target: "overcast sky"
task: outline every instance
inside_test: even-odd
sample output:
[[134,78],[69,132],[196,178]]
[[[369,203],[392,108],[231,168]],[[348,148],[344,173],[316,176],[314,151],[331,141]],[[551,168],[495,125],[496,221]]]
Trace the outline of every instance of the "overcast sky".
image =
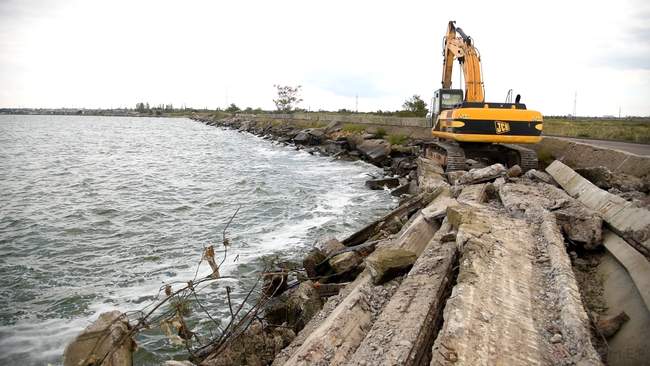
[[[455,20],[472,38],[481,53],[487,101],[504,101],[509,88],[522,95],[522,102],[547,115],[573,113],[574,93],[577,93],[577,115],[617,115],[620,106],[623,115],[650,115],[650,1],[644,0],[588,1],[401,1],[182,1],[0,0],[0,107],[132,107],[139,101],[214,108],[231,104],[272,109],[275,84],[303,85],[303,107],[313,110],[354,109],[357,94],[359,111],[396,110],[409,95],[418,94],[429,101],[434,90],[440,87],[442,64],[442,40],[448,20]],[[459,87],[459,75],[453,77],[453,87]]]

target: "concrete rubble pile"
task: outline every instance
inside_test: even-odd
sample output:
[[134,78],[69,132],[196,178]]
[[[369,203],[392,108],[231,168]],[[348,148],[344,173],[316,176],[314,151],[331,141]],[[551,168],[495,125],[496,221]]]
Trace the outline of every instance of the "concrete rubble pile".
[[[647,339],[636,335],[649,324],[650,278],[647,255],[650,250],[650,213],[643,204],[648,192],[647,180],[617,176],[604,168],[582,169],[583,176],[557,160],[544,169],[523,172],[517,166],[506,168],[501,163],[460,172],[447,172],[432,160],[418,156],[418,145],[392,146],[372,133],[344,135],[336,122],[323,128],[298,129],[289,125],[233,120],[204,122],[265,135],[272,134],[281,141],[320,147],[320,151],[338,158],[363,159],[385,168],[387,175],[367,182],[368,188],[400,190],[400,206],[346,238],[323,238],[303,259],[304,274],[297,285],[270,292],[274,297],[267,303],[262,321],[256,322],[224,351],[205,358],[200,365],[462,365],[491,364],[518,365],[585,365],[618,364],[613,357],[627,346],[642,359],[648,354]],[[614,256],[639,296],[640,309],[628,307],[629,296],[598,310],[591,305],[611,299],[609,287],[591,274],[609,261],[608,256]],[[618,336],[625,335],[626,344],[616,344]],[[272,278],[267,278],[267,286],[273,286]],[[605,339],[610,343],[608,355]]]

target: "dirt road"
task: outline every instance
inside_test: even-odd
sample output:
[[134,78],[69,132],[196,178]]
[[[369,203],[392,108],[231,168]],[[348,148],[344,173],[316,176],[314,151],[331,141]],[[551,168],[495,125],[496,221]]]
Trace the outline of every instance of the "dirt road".
[[614,149],[623,151],[639,155],[646,156],[650,156],[650,145],[625,142],[618,141],[585,139],[554,136],[553,137],[559,138],[592,145],[600,147]]

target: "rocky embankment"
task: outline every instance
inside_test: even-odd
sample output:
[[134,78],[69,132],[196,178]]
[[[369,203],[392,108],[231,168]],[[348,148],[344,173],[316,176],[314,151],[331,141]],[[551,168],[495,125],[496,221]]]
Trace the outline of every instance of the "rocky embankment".
[[[648,307],[650,303],[648,252],[650,248],[650,213],[647,208],[648,179],[618,176],[599,166],[577,172],[557,160],[545,169],[528,171],[496,164],[447,174],[433,161],[421,156],[418,140],[392,146],[377,130],[349,132],[335,123],[322,128],[298,128],[290,124],[234,119],[200,121],[207,124],[237,129],[268,137],[316,153],[343,159],[363,159],[385,168],[386,176],[368,181],[370,189],[389,189],[401,199],[398,207],[347,238],[322,238],[303,260],[298,272],[279,267],[264,278],[263,295],[267,298],[262,316],[252,321],[247,329],[228,340],[225,346],[193,354],[192,362],[202,365],[469,365],[481,364],[534,365],[581,365],[618,364],[611,355],[626,351],[627,361],[647,360]],[[640,307],[631,307],[632,291],[621,301],[610,301],[616,295],[599,272],[612,256],[629,278],[626,284],[636,293]]]

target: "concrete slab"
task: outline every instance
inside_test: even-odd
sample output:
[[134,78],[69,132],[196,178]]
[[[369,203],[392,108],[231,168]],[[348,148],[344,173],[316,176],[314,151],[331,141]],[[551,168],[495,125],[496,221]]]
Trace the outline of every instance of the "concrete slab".
[[646,308],[650,311],[650,262],[637,251],[630,247],[627,242],[613,232],[606,230],[604,233],[604,245],[611,254],[624,266],[645,304]]
[[602,214],[604,220],[610,225],[612,229],[623,237],[646,257],[650,257],[650,211],[644,208],[636,207],[631,203],[618,196],[612,194],[597,187],[560,161],[556,160],[545,169],[559,183],[565,191],[588,207]]

